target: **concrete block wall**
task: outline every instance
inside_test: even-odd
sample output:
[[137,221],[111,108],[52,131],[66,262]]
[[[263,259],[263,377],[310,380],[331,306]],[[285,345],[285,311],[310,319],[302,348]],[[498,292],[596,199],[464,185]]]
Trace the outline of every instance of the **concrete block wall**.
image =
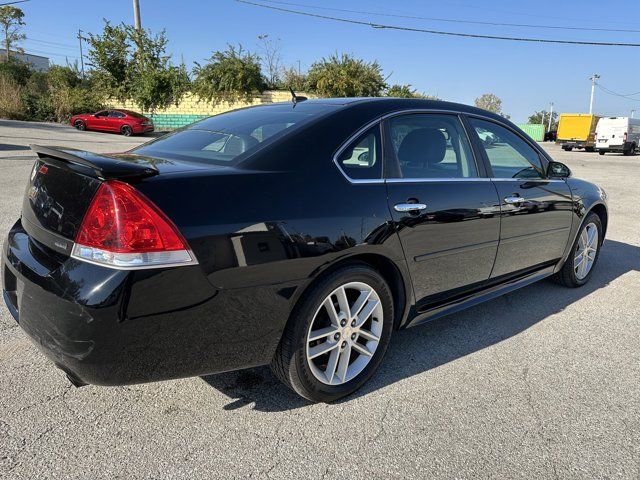
[[[178,105],[170,105],[169,107],[151,112],[143,112],[131,101],[120,102],[116,100],[109,102],[109,107],[128,109],[142,113],[153,120],[157,130],[172,130],[192,123],[206,117],[249,106],[280,102],[287,102],[291,100],[291,94],[287,91],[266,91],[247,100],[243,99],[238,101],[206,102],[191,94],[186,94]],[[310,94],[300,94],[311,97]]]

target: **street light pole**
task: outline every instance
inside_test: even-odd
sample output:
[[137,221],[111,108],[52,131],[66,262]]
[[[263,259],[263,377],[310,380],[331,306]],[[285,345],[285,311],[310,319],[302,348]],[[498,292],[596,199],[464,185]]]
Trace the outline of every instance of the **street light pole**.
[[631,118],[634,118],[635,110],[636,109],[632,109],[631,112]]
[[133,0],[134,21],[134,25],[136,30],[140,30],[141,28],[140,11],[139,0]]
[[601,77],[597,74],[592,75],[594,76],[589,77],[589,81],[590,79],[592,83],[591,90],[590,103],[589,110],[589,114],[592,114],[593,108],[594,95],[595,91],[595,86],[597,82],[597,80]]
[[84,64],[83,53],[82,42],[83,38],[82,35],[83,31],[79,29],[78,31],[78,35],[77,36],[79,40],[80,51],[80,55],[81,69],[82,77],[84,80],[85,76]]
[[554,104],[552,101],[550,104],[550,110],[548,122],[548,131],[551,131],[552,120],[553,116],[553,110]]

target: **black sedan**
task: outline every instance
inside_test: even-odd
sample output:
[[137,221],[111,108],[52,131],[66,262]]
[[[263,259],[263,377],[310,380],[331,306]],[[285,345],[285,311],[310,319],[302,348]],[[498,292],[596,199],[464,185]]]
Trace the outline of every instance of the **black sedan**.
[[[253,107],[214,116],[119,155],[98,155],[68,148],[32,147],[38,155],[24,197],[22,215],[9,232],[2,255],[4,301],[21,327],[74,384],[118,385],[201,375],[268,364],[282,381],[304,397],[316,401],[332,401],[357,390],[379,368],[393,331],[423,323],[551,276],[567,287],[584,285],[593,273],[608,224],[606,193],[595,185],[571,177],[568,167],[553,160],[507,119],[479,109],[445,102],[410,99],[332,99]],[[498,140],[487,146],[477,132],[490,132]]]

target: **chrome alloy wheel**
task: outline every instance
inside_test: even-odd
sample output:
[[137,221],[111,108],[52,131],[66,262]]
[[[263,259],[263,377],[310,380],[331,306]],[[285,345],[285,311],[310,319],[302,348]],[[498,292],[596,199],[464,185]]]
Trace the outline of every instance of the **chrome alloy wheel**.
[[577,247],[574,258],[574,269],[577,280],[582,280],[587,276],[593,265],[597,254],[599,236],[598,233],[598,228],[595,223],[589,223],[583,230],[579,238]]
[[341,385],[355,378],[369,363],[379,344],[383,329],[383,307],[377,292],[370,286],[361,282],[351,282],[339,287],[326,297],[316,312],[309,328],[306,345],[306,357],[312,373],[320,382],[330,385]]

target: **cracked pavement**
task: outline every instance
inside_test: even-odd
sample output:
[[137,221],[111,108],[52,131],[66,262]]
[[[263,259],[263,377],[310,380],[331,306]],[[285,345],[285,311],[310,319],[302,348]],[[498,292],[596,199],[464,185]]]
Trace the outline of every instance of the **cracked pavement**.
[[[334,405],[309,405],[282,386],[266,368],[135,386],[73,388],[29,341],[4,307],[0,305],[0,478],[15,479],[57,478],[91,479],[136,478],[529,478],[640,478],[640,187],[640,157],[561,151],[557,146],[545,144],[557,160],[567,163],[576,176],[597,182],[609,192],[611,216],[608,237],[590,284],[579,290],[566,289],[549,282],[538,283],[493,301],[416,328],[396,333],[381,369],[359,393]],[[17,218],[33,158],[26,147],[29,143],[60,144],[102,152],[124,150],[146,139],[77,131],[63,126],[0,120],[0,232],[3,236]]]

